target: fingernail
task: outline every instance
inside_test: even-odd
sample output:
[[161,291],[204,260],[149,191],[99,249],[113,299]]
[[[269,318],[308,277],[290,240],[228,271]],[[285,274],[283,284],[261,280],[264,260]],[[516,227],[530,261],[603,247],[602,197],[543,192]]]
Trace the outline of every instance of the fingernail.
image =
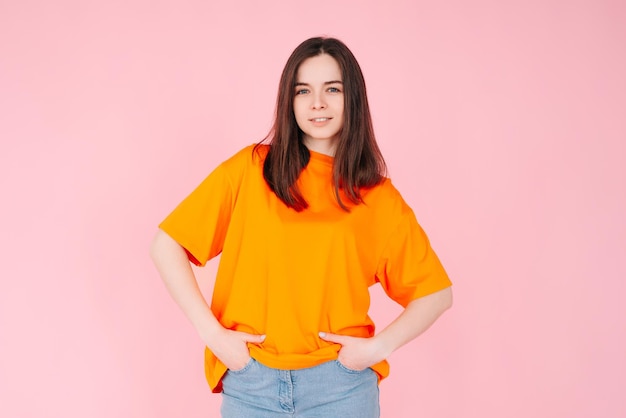
[[319,332],[319,336],[322,338],[325,338],[326,337],[326,333],[324,332]]
[[265,340],[266,336],[267,335],[261,335],[261,342],[263,342]]

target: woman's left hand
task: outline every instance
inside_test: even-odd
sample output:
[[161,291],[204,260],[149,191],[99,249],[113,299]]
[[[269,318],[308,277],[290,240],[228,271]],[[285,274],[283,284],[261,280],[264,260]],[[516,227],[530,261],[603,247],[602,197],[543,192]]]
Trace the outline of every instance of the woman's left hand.
[[349,369],[358,371],[363,370],[385,359],[391,353],[387,353],[384,347],[379,344],[375,337],[369,338],[362,338],[335,334],[320,332],[319,337],[330,342],[341,344],[342,346],[338,353],[338,361]]

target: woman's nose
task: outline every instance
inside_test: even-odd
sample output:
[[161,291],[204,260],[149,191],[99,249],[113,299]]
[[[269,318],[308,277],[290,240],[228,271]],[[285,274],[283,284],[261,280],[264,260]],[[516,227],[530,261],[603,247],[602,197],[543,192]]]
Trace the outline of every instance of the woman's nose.
[[315,94],[313,98],[312,108],[317,109],[322,109],[326,107],[326,104],[324,99],[322,95],[320,94]]

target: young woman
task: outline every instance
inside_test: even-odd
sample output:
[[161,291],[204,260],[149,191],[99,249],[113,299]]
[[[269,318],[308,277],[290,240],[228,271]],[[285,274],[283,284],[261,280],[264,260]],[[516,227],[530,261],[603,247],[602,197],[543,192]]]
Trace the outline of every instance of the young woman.
[[[351,417],[366,418],[379,416],[378,383],[390,373],[385,357],[423,332],[452,304],[450,281],[414,215],[385,174],[385,164],[374,137],[363,75],[356,60],[344,43],[332,38],[310,38],[298,46],[289,58],[280,78],[275,123],[266,143],[247,147],[217,167],[162,223],[151,248],[152,257],[172,297],[194,325],[206,346],[205,367],[208,382],[213,392],[222,392],[222,417]],[[398,318],[376,335],[369,315],[369,287],[378,282],[392,299],[406,307]],[[211,306],[203,299],[189,262],[201,265],[221,253]]]

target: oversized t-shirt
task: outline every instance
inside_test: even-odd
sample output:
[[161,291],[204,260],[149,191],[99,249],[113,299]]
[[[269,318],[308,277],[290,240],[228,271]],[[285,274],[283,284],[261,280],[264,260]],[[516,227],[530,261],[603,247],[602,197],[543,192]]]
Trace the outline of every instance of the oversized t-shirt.
[[[368,314],[370,302],[369,287],[379,282],[390,297],[403,306],[415,299],[445,288],[452,284],[412,211],[388,178],[376,187],[362,191],[363,203],[355,205],[343,199],[350,211],[343,210],[336,201],[332,179],[333,157],[310,151],[311,159],[298,178],[298,185],[310,207],[300,212],[288,207],[270,190],[263,177],[263,162],[269,146],[263,145],[255,151],[252,146],[245,148],[219,166],[160,224],[160,228],[185,248],[190,260],[197,265],[203,265],[210,259],[221,253],[211,305],[215,317],[225,328],[267,336],[262,344],[249,344],[250,355],[265,366],[280,369],[297,369],[311,367],[337,358],[340,345],[319,339],[319,331],[361,337],[374,336],[374,325]],[[227,369],[207,347],[205,354],[205,369],[208,382],[213,391],[221,391],[221,379]],[[382,379],[389,374],[388,362],[384,361],[371,367]]]

